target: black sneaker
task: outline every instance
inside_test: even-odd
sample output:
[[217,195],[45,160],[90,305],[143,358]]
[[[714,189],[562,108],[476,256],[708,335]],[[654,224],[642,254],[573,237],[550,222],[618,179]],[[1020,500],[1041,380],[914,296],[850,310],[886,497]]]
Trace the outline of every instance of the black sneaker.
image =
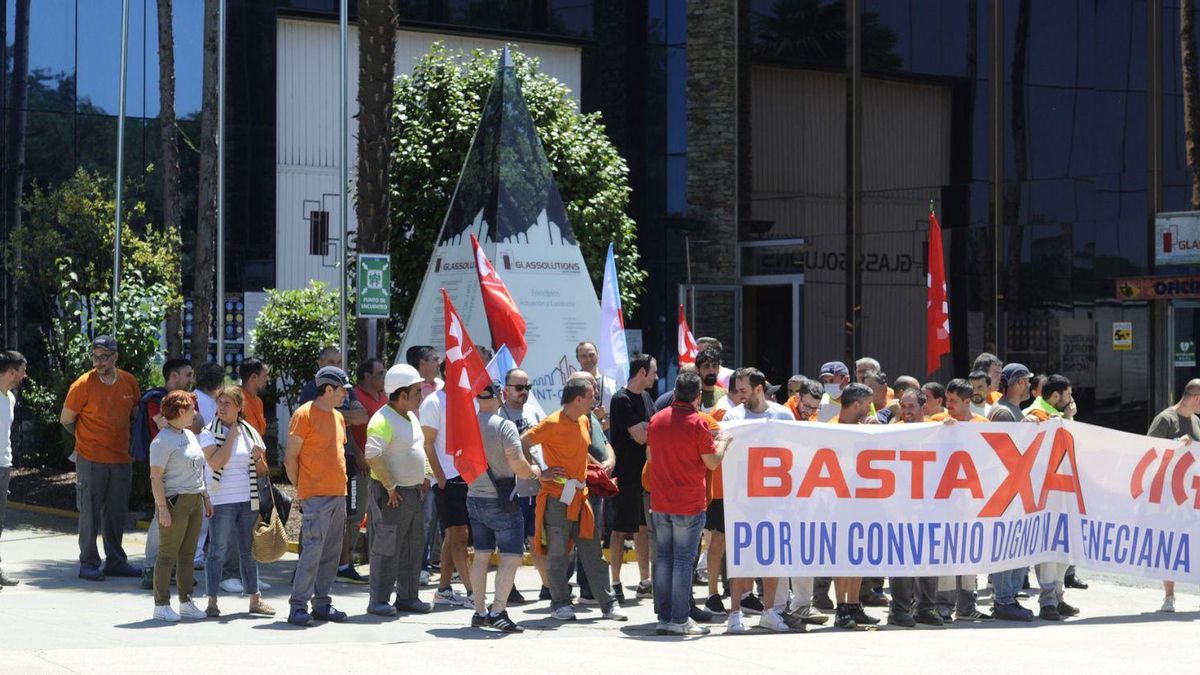
[[623,603],[626,602],[625,592],[623,587],[620,584],[613,586],[612,590],[614,599],[619,603]]
[[887,620],[887,624],[906,628],[911,628],[916,626],[916,622],[913,616],[907,612],[897,611],[893,611],[889,613]]
[[1065,576],[1064,587],[1069,588],[1083,590],[1089,589],[1089,585],[1084,581],[1073,574]]
[[491,627],[506,633],[522,633],[526,629],[518,624],[512,621],[506,611],[494,616],[490,615],[486,618]]
[[997,604],[993,609],[993,614],[996,619],[1007,621],[1027,622],[1032,620],[1032,613],[1015,603],[1011,604]]
[[713,614],[716,615],[726,615],[727,613],[719,594],[709,595],[704,607]]
[[339,568],[336,577],[337,580],[345,583],[364,584],[368,584],[368,578],[361,575],[353,565],[349,565],[345,567]]
[[832,600],[828,594],[820,595],[814,597],[813,602],[813,606],[821,610],[827,611],[834,610],[835,606]]
[[1039,612],[1039,618],[1049,621],[1061,621],[1063,617],[1060,615],[1055,606],[1042,606]]
[[857,625],[875,625],[880,623],[880,619],[876,617],[867,614],[864,610],[862,604],[853,604],[848,607],[850,614]]
[[756,594],[751,593],[741,598],[741,609],[744,614],[755,615],[761,614],[764,610],[764,606],[762,602]]
[[857,629],[857,624],[846,605],[838,605],[836,609],[835,619],[833,624],[835,628],[850,629]]
[[914,618],[917,623],[930,626],[943,627],[945,623],[941,616],[936,611],[929,609],[920,609],[916,614]]
[[713,613],[707,610],[694,605],[692,605],[689,612],[689,618],[698,623],[710,623],[713,619]]
[[552,599],[552,596],[550,590],[547,586],[541,586],[539,594],[539,600],[544,601],[548,601]]
[[287,623],[300,626],[312,626],[314,622],[313,618],[307,610],[292,608],[287,619]]
[[491,625],[491,618],[486,614],[482,615],[473,611],[471,619],[471,626],[475,628],[483,628]]
[[331,622],[336,623],[344,623],[347,619],[347,614],[331,606],[324,609],[314,609],[311,614],[314,620]]
[[515,586],[511,589],[508,600],[508,604],[522,604],[526,603],[525,597],[521,594]]
[[1073,617],[1079,615],[1079,609],[1065,602],[1061,602],[1057,605],[1056,609],[1059,615],[1063,617]]
[[889,606],[889,599],[887,595],[881,592],[874,591],[870,591],[860,595],[860,605],[870,607],[885,607]]

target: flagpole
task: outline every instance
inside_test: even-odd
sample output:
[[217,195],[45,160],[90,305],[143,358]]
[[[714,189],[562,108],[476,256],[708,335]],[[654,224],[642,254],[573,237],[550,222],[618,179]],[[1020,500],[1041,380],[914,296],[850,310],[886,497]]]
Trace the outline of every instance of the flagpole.
[[119,323],[119,310],[118,303],[120,283],[120,275],[124,163],[126,99],[127,77],[129,0],[122,0],[122,11],[119,90],[116,172],[115,199],[114,257],[112,303],[113,335],[117,336]]
[[339,198],[340,202],[339,211],[341,248],[339,265],[340,289],[339,299],[340,305],[340,325],[339,330],[340,348],[345,364],[349,363],[347,328],[347,300],[348,246],[348,203],[347,194],[348,172],[348,133],[347,104],[348,95],[347,68],[348,0],[341,0],[339,11],[339,79],[340,85],[339,108]]
[[[216,362],[224,369],[225,333],[225,184],[224,177],[225,173],[226,89],[226,34],[227,4],[226,0],[220,0],[218,24],[218,98],[217,180],[217,207],[215,253],[215,266]],[[205,353],[208,345],[204,345]]]

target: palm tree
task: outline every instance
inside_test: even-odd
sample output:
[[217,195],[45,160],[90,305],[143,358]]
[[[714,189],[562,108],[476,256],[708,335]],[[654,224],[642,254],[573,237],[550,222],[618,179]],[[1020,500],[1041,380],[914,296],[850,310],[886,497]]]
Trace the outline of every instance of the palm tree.
[[[392,87],[395,70],[396,18],[393,0],[358,0],[359,44],[359,86],[358,93],[359,115],[357,191],[356,211],[358,226],[358,251],[374,253],[386,251],[389,216],[389,160],[391,153],[389,122],[394,93]],[[357,353],[365,357],[378,355],[368,350],[366,319],[357,322]],[[375,348],[386,347],[386,322],[381,321]]]
[[219,10],[220,0],[204,0],[204,14],[199,176],[198,212],[193,293],[193,321],[191,354],[193,363],[196,368],[208,359],[208,339],[212,317],[215,275],[214,260],[214,244],[217,213],[217,168],[218,98],[219,74],[218,70]]
[[[180,157],[175,111],[174,47],[172,17],[172,0],[157,0],[159,51],[160,136],[164,186],[163,191],[163,224],[170,237],[168,255],[176,259],[180,256],[182,244],[180,240],[181,214]],[[168,308],[166,320],[167,353],[170,358],[177,358],[183,353],[182,336],[182,308],[177,302]]]
[[[29,48],[30,0],[17,0],[15,8],[11,80],[4,156],[3,219],[6,247],[20,224],[20,205],[25,169],[26,110],[29,85]],[[18,343],[18,327],[21,309],[12,274],[20,263],[20,250],[15,246],[3,261],[6,278],[0,281],[7,284],[6,307],[0,308],[0,318],[7,318],[3,341],[15,349]],[[0,42],[0,51],[7,45]]]
[[1200,134],[1200,111],[1196,108],[1200,100],[1200,81],[1198,81],[1195,24],[1194,0],[1180,0],[1180,11],[1181,70],[1182,74],[1186,163],[1191,175],[1191,209],[1200,211],[1200,143],[1197,138]]

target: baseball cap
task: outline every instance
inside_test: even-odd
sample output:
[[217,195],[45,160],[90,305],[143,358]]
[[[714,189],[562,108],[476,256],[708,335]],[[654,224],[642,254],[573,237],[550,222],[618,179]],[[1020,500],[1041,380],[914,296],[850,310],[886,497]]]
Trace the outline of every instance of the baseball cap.
[[103,335],[95,338],[92,343],[92,347],[103,349],[110,351],[118,351],[118,345],[117,341],[113,336]]
[[497,390],[495,384],[488,384],[477,394],[477,398],[485,400],[490,399],[495,399],[497,395]]
[[844,363],[836,361],[828,362],[821,366],[820,375],[833,375],[841,377],[849,377],[849,371],[847,367]]
[[1002,370],[1000,379],[1002,383],[1012,383],[1022,378],[1032,376],[1032,372],[1022,364],[1018,363],[1008,363]]
[[315,378],[315,384],[318,388],[323,385],[328,384],[349,388],[351,387],[346,373],[341,369],[335,366],[326,366],[317,371]]
[[385,393],[389,395],[400,389],[406,388],[423,380],[418,371],[412,366],[406,363],[393,366],[385,373],[384,389]]

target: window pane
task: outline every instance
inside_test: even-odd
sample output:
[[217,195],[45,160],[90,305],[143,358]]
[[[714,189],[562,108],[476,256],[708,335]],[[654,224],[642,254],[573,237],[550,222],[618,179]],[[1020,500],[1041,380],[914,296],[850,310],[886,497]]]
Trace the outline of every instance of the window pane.
[[[75,27],[75,0],[39,0],[30,4],[29,47],[29,86],[27,104],[28,110],[69,111],[74,107]],[[15,2],[6,2],[7,41],[6,52],[10,55],[15,39]],[[4,68],[11,68],[11,59],[5,59]],[[10,91],[5,93],[6,99],[10,95]],[[5,84],[9,81],[6,73]]]

